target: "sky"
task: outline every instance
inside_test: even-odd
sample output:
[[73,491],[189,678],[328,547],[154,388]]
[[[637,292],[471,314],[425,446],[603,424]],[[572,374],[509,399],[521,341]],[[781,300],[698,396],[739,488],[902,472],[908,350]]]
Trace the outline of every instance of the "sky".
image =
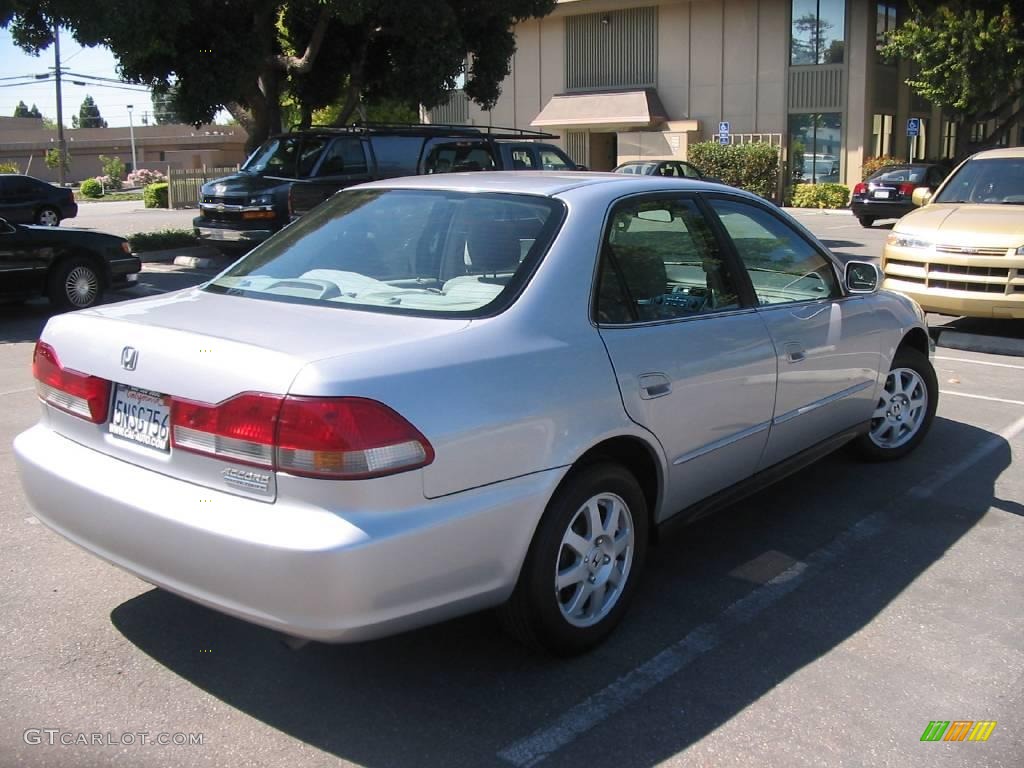
[[[139,126],[148,112],[149,124],[154,124],[152,102],[148,89],[136,86],[108,84],[114,87],[90,83],[85,86],[74,85],[71,81],[75,79],[73,75],[65,75],[62,82],[63,119],[66,127],[71,128],[71,114],[77,114],[86,95],[92,96],[102,116],[110,127],[126,127],[129,123],[128,105],[133,105],[133,123]],[[73,38],[70,32],[62,29],[60,37],[62,69],[75,73],[112,78],[118,78],[115,58],[110,50],[104,47],[83,48]],[[0,115],[12,116],[19,101],[23,101],[30,109],[33,102],[45,117],[56,120],[56,93],[54,80],[10,87],[0,79]],[[47,73],[54,65],[54,51],[52,45],[37,57],[24,52],[13,43],[9,30],[0,29],[0,78],[7,78],[18,75]],[[226,118],[228,114],[223,112],[217,118]]]

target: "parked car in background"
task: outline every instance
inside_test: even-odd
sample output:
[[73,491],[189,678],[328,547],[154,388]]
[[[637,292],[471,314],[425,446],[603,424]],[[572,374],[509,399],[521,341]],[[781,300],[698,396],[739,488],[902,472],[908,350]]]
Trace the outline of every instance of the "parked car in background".
[[911,296],[927,311],[959,316],[1024,319],[1024,147],[980,151],[960,164],[931,196],[926,189],[913,192],[913,203],[923,206],[900,218],[887,238],[881,258],[886,287]]
[[804,154],[802,163],[794,167],[794,183],[838,183],[840,175],[840,160],[833,155],[823,154]]
[[877,289],[878,268],[867,262],[840,263],[793,219],[756,196],[719,185],[647,176],[539,172],[420,175],[346,189],[201,287],[50,319],[37,345],[33,365],[45,416],[13,446],[25,491],[37,516],[64,536],[154,584],[231,615],[299,637],[338,642],[371,639],[495,605],[524,641],[560,654],[578,653],[599,643],[621,619],[639,582],[649,541],[662,523],[699,518],[848,443],[872,460],[898,459],[921,443],[934,417],[938,393],[923,315],[911,299]]
[[18,300],[38,295],[47,296],[54,305],[63,309],[80,309],[93,306],[100,301],[105,290],[129,285],[136,282],[141,266],[140,259],[131,252],[128,241],[115,235],[69,228],[57,229],[50,227],[12,224],[0,218],[0,300]]
[[686,161],[670,160],[658,160],[644,161],[628,161],[617,166],[613,169],[614,173],[638,175],[650,175],[673,178],[684,178],[704,180],[715,183],[722,183],[718,179],[705,175],[697,168]]
[[900,218],[914,209],[912,196],[915,189],[924,188],[933,193],[946,176],[947,170],[938,164],[917,163],[883,167],[872,174],[864,181],[854,185],[850,204],[852,211],[862,226],[870,227],[879,219]]
[[0,174],[0,217],[11,223],[25,223],[56,227],[62,220],[76,217],[78,208],[72,190],[58,187],[33,177],[17,174]]
[[202,187],[199,203],[200,215],[192,222],[198,239],[228,252],[241,253],[270,237],[297,217],[310,211],[340,189],[372,180],[410,175],[489,170],[576,170],[580,168],[558,147],[538,140],[556,135],[512,129],[440,125],[399,125],[354,126],[345,128],[319,128],[272,137],[253,153],[237,174],[210,181]]

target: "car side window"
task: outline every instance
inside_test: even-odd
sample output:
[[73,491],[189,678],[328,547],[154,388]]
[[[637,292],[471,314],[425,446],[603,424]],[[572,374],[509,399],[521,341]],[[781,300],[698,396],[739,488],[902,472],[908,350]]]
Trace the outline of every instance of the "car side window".
[[721,257],[718,246],[707,220],[692,200],[673,198],[626,199],[613,210],[602,248],[597,301],[597,320],[603,323],[646,322],[690,317],[740,307],[735,280]]
[[514,170],[534,170],[536,167],[533,156],[528,148],[516,148],[511,151]]
[[717,214],[748,273],[759,304],[768,305],[840,297],[841,293],[832,265],[788,224],[760,207],[734,200],[711,198],[708,202]]
[[569,170],[570,166],[563,157],[553,150],[549,149],[541,149],[539,153],[540,157],[541,166],[543,170],[552,170],[556,171]]
[[339,138],[334,141],[326,151],[324,158],[316,172],[317,177],[331,176],[347,174],[366,173],[367,169],[366,161],[361,141],[356,138]]
[[433,145],[424,164],[424,173],[429,174],[437,173],[494,170],[494,161],[490,149],[487,145],[477,142],[453,142]]
[[685,162],[680,162],[679,164],[681,171],[680,175],[689,178],[699,179],[701,176],[697,169]]

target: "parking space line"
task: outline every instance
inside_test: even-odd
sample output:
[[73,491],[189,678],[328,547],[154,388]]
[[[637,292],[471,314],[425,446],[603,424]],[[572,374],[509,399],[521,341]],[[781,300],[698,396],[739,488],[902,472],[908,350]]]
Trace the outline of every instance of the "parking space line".
[[[551,724],[507,746],[497,753],[498,758],[518,768],[527,768],[538,764],[602,722],[615,715],[682,670],[698,657],[715,649],[737,628],[750,622],[805,582],[807,578],[840,558],[855,546],[881,533],[891,521],[887,510],[898,505],[894,499],[888,507],[867,516],[839,534],[828,544],[812,552],[804,562],[797,562],[766,583],[730,605],[714,618],[694,629],[656,655],[565,712]],[[928,496],[972,467],[1009,440],[1024,432],[1024,417],[978,446],[953,467],[941,470],[907,491],[905,495],[919,498]]]
[[995,397],[967,393],[950,390],[943,390],[939,389],[940,394],[945,395],[956,396],[1008,404],[1024,406],[1024,401]]
[[1011,369],[1024,370],[1024,365],[1017,365],[993,362],[956,357],[944,356],[936,356],[932,359],[937,360],[960,362],[980,365],[984,365],[992,367],[998,367]]
[[17,389],[6,391],[0,392],[0,396],[4,396],[32,391],[34,391],[35,387],[28,387],[26,388]]

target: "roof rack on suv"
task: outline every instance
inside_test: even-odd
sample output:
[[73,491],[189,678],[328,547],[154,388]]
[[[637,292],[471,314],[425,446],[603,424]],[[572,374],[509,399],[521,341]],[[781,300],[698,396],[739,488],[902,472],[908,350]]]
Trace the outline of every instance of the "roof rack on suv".
[[342,126],[330,125],[312,125],[304,129],[293,125],[292,131],[307,131],[349,133],[398,133],[411,132],[448,135],[485,135],[496,138],[541,139],[558,139],[557,135],[543,132],[496,126],[480,126],[440,123],[421,124],[417,123],[383,122],[358,122]]

